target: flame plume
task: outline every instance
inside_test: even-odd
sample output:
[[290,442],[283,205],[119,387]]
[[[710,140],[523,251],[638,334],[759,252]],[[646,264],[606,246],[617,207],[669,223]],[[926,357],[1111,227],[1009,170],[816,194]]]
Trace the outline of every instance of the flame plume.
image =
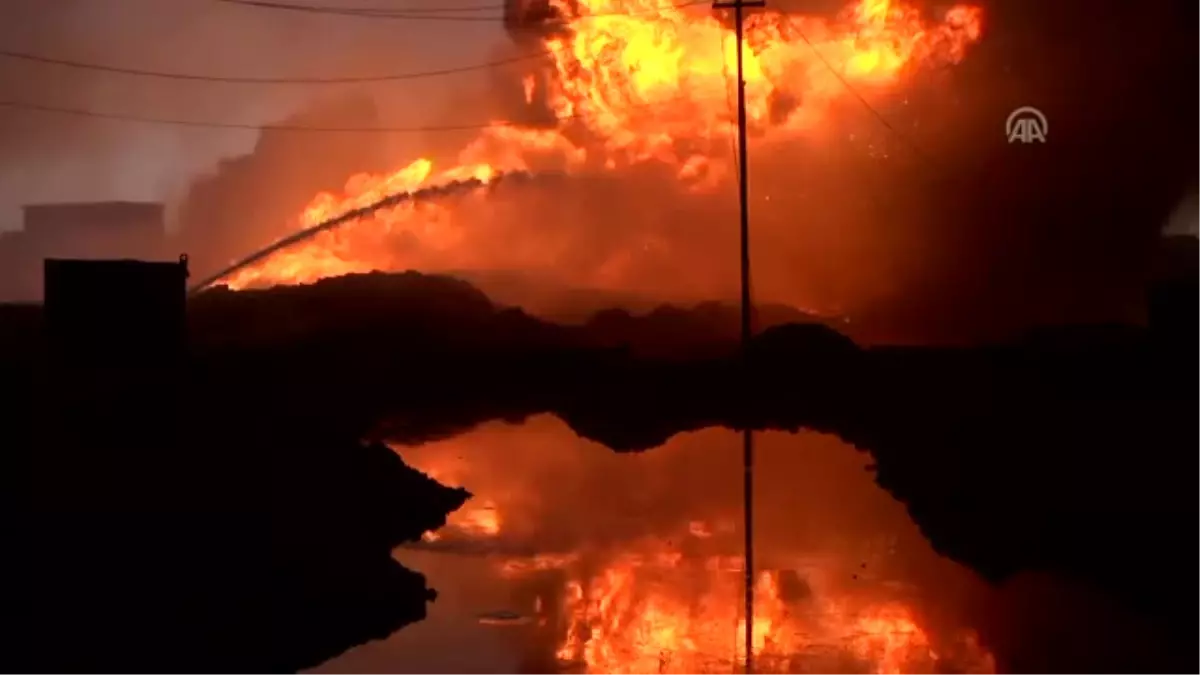
[[[526,101],[539,101],[559,120],[553,128],[532,129],[501,123],[486,128],[461,151],[457,165],[438,171],[423,157],[389,174],[351,176],[341,194],[318,194],[297,219],[303,229],[396,192],[411,192],[471,176],[549,169],[587,177],[653,165],[665,169],[681,189],[701,200],[729,179],[732,111],[729,104],[736,45],[732,31],[703,9],[663,7],[659,0],[553,0],[565,17],[565,30],[544,39],[547,59],[520,80]],[[957,63],[983,34],[980,9],[957,4],[933,22],[897,0],[859,0],[832,19],[761,12],[748,17],[744,50],[748,117],[756,143],[765,145],[817,135],[830,124],[837,103],[848,95],[846,85],[865,91],[894,91],[917,70]],[[632,274],[632,256],[666,258],[683,255],[680,234],[663,235],[646,226],[625,234],[618,246],[581,264],[566,253],[589,246],[543,222],[529,224],[527,214],[506,219],[481,205],[464,206],[461,199],[452,205],[404,203],[294,246],[230,277],[227,284],[239,288],[310,282],[323,277],[370,270],[552,269],[578,284],[627,288],[642,282]]]

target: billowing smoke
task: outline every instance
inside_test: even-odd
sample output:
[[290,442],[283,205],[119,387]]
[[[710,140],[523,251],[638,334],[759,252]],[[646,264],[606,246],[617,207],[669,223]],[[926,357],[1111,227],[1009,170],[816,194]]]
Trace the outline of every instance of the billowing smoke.
[[[249,125],[249,129],[224,129],[139,123],[0,106],[0,230],[19,227],[19,206],[24,203],[87,200],[164,200],[174,207],[185,197],[193,179],[222,171],[222,160],[240,157],[268,144],[273,159],[237,175],[254,186],[239,186],[242,195],[263,194],[273,173],[284,192],[303,167],[281,170],[277,158],[287,154],[291,163],[316,167],[324,158],[303,151],[306,146],[328,152],[335,146],[354,143],[401,156],[414,151],[410,144],[422,140],[411,134],[357,134],[353,141],[341,138],[314,141],[320,134],[296,134],[260,143],[256,125],[282,123],[298,111],[314,109],[304,120],[320,119],[326,125],[414,127],[445,119],[447,99],[486,87],[480,72],[447,78],[371,82],[359,85],[276,85],[186,81],[79,70],[0,57],[0,98],[4,102],[138,117]],[[17,52],[115,67],[222,77],[330,78],[387,76],[484,62],[503,37],[499,27],[487,22],[408,22],[274,10],[212,2],[163,3],[152,0],[44,2],[18,0],[0,5],[0,47]],[[347,163],[340,179],[298,181],[301,185],[336,190],[356,168]],[[458,123],[485,122],[472,107],[461,107]],[[222,262],[247,251],[207,247]],[[366,99],[378,107],[379,117],[361,109],[349,112]],[[259,210],[258,204],[242,200],[238,210]],[[210,213],[222,220],[238,220],[237,213]],[[268,238],[275,222],[256,224]],[[362,155],[363,168],[372,166],[370,153]]]
[[[317,192],[340,189],[349,175],[362,170],[382,170],[388,166],[377,140],[367,133],[315,133],[267,130],[261,133],[251,153],[219,162],[215,171],[192,180],[178,208],[179,246],[188,252],[201,276],[226,264],[229,259],[255,249],[289,231],[296,215]],[[336,100],[284,118],[282,125],[299,127],[368,128],[381,126],[377,108],[369,97]]]
[[[1142,3],[1136,11],[1095,3],[983,2],[986,31],[959,65],[916,73],[891,92],[843,92],[828,126],[783,144],[752,140],[751,199],[756,296],[849,316],[884,339],[966,339],[992,337],[1043,321],[1121,319],[1138,315],[1146,262],[1170,210],[1195,183],[1196,100],[1189,93],[1196,78],[1193,6],[1171,0]],[[70,192],[72,185],[136,184],[144,194],[178,193],[182,242],[202,271],[212,271],[296,228],[298,213],[313,193],[338,190],[361,171],[395,170],[422,156],[446,167],[475,133],[311,134],[271,132],[262,136],[117,126],[92,120],[62,129],[63,120],[7,113],[6,156],[31,158],[20,170],[40,187]],[[683,295],[729,297],[736,284],[736,199],[732,148],[711,147],[705,192],[651,161],[637,168],[581,170],[579,183],[552,190],[500,191],[491,203],[461,203],[449,218],[491,258],[456,253],[446,242],[400,241],[427,249],[419,259],[441,269],[519,268],[557,283],[631,291],[666,299]],[[71,96],[25,81],[21,96],[167,116],[273,120],[317,126],[403,127],[513,120],[537,127],[547,112],[523,79],[536,64],[520,62],[457,79],[407,80],[358,88],[258,87],[146,81],[61,72],[80,81]],[[432,47],[448,29],[435,24],[254,12],[249,8],[211,8],[174,25],[188,10],[147,3],[142,34],[171,35],[161,69],[306,76],[402,72],[515,57],[520,51],[496,25],[479,24],[478,40],[456,40],[453,54]],[[27,48],[119,63],[159,48],[126,40],[118,50],[98,46],[112,34],[68,43],[63,21],[32,28]],[[1010,146],[1002,130],[1008,112],[1024,104],[1039,107],[1051,121],[1046,145]],[[232,27],[241,47],[230,54],[203,49],[216,27]],[[812,14],[832,11],[831,3],[798,2],[783,8]],[[119,158],[121,166],[71,163],[82,156]],[[104,27],[94,6],[63,5]],[[4,62],[8,79],[34,67]],[[248,153],[250,157],[213,166],[215,157]],[[401,266],[415,258],[397,253],[388,257]],[[152,150],[128,152],[138,138]]]
[[[1194,37],[1162,33],[1162,26],[1180,26],[1181,9],[1162,1],[1126,18],[1118,8],[1087,6],[1047,10],[996,1],[985,6],[985,37],[956,67],[917,69],[891,90],[844,91],[819,66],[806,77],[824,77],[840,94],[823,123],[785,142],[751,134],[751,204],[755,295],[762,300],[789,302],[820,313],[849,315],[875,339],[966,339],[994,337],[1043,321],[1130,319],[1139,315],[1145,263],[1170,208],[1195,180],[1194,160],[1179,137],[1194,137],[1195,102],[1183,98]],[[391,241],[372,234],[358,251],[345,240],[326,240],[342,274],[356,269],[521,270],[551,283],[633,292],[666,300],[684,296],[731,297],[736,284],[736,196],[732,146],[726,149],[731,116],[699,121],[704,170],[683,176],[678,156],[615,166],[585,160],[573,170],[578,182],[545,190],[499,191],[486,202],[457,201],[452,208],[418,211],[409,226],[402,212],[354,228],[395,233]],[[504,119],[537,122],[540,83],[521,79],[536,70],[532,63],[495,71],[489,108]],[[553,170],[576,148],[589,148],[587,132],[568,122],[546,138],[545,158],[522,139],[520,164]],[[1043,146],[1008,145],[1003,121],[1015,107],[1037,105],[1051,120],[1050,140]],[[1069,48],[1059,38],[1065,32],[1077,35]],[[1135,98],[1145,103],[1134,109],[1121,103]],[[1138,48],[1112,50],[1118,41]]]

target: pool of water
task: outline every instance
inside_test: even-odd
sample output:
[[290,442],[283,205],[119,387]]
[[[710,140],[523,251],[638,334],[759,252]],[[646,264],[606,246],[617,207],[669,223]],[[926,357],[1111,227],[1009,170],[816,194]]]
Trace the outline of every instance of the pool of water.
[[[394,553],[399,562],[424,573],[440,594],[425,620],[325,663],[314,672],[737,672],[743,659],[742,484],[740,436],[718,428],[677,436],[659,449],[622,455],[578,437],[557,418],[545,416],[519,424],[491,423],[454,438],[413,447],[394,446],[405,461],[447,484],[464,486],[476,496],[439,531]],[[773,433],[757,434],[755,510],[756,559],[755,656],[759,672],[995,672],[1003,635],[1023,621],[1019,613],[997,611],[1005,597],[968,570],[934,552],[900,505],[874,483],[869,456],[828,435]],[[993,644],[980,631],[981,617],[988,617]],[[996,630],[1000,613],[1010,630]]]

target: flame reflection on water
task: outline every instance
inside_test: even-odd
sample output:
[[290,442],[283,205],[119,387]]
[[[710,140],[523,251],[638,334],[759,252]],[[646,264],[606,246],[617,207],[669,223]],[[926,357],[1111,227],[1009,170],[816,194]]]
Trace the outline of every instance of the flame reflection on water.
[[[476,496],[439,531],[396,553],[401,562],[426,574],[439,595],[426,621],[407,627],[383,641],[360,647],[320,667],[322,672],[733,672],[741,661],[742,601],[739,451],[732,432],[712,429],[676,437],[659,449],[625,456],[577,437],[557,418],[540,416],[521,425],[491,424],[449,440],[397,449],[407,462],[445,483],[467,487]],[[874,484],[867,457],[829,436],[767,432],[760,437],[756,502],[758,581],[756,585],[755,648],[761,672],[995,672],[995,660],[960,614],[960,599],[983,586],[970,572],[936,555],[908,519],[903,507]]]

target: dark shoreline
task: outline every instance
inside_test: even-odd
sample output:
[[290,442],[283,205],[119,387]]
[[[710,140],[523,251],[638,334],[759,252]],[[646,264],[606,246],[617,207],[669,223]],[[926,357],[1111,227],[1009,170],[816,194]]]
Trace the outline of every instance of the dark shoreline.
[[[30,594],[9,605],[24,633],[8,665],[30,670],[295,670],[314,665],[362,641],[381,637],[425,614],[425,579],[390,561],[391,548],[439,525],[468,495],[426,481],[371,438],[414,442],[456,434],[484,421],[553,412],[579,433],[621,451],[646,450],[683,431],[711,426],[827,430],[873,455],[879,484],[902,502],[937,550],[997,581],[1029,568],[1054,571],[1101,587],[1132,610],[1155,618],[1180,647],[1148,659],[1153,668],[1195,667],[1197,625],[1191,575],[1195,565],[1197,438],[1196,277],[1155,287],[1149,325],[1050,328],[1014,344],[976,348],[863,348],[823,325],[782,323],[758,335],[746,370],[735,356],[735,314],[727,308],[665,309],[640,318],[610,310],[577,327],[558,326],[497,306],[465,282],[410,273],[362,275],[261,292],[211,291],[191,300],[189,357],[170,372],[59,372],[41,359],[37,341],[9,346],[5,380],[17,405],[4,429],[8,453],[10,547],[29,554],[8,565],[8,584]],[[37,308],[0,308],[12,341],[37,340]],[[74,650],[58,649],[58,640],[76,641],[80,617],[92,617],[95,634]],[[76,553],[80,546],[111,556],[94,568]],[[51,590],[62,606],[23,615]],[[161,588],[195,587],[179,598],[163,597]],[[148,582],[147,569],[164,576],[161,587]]]

